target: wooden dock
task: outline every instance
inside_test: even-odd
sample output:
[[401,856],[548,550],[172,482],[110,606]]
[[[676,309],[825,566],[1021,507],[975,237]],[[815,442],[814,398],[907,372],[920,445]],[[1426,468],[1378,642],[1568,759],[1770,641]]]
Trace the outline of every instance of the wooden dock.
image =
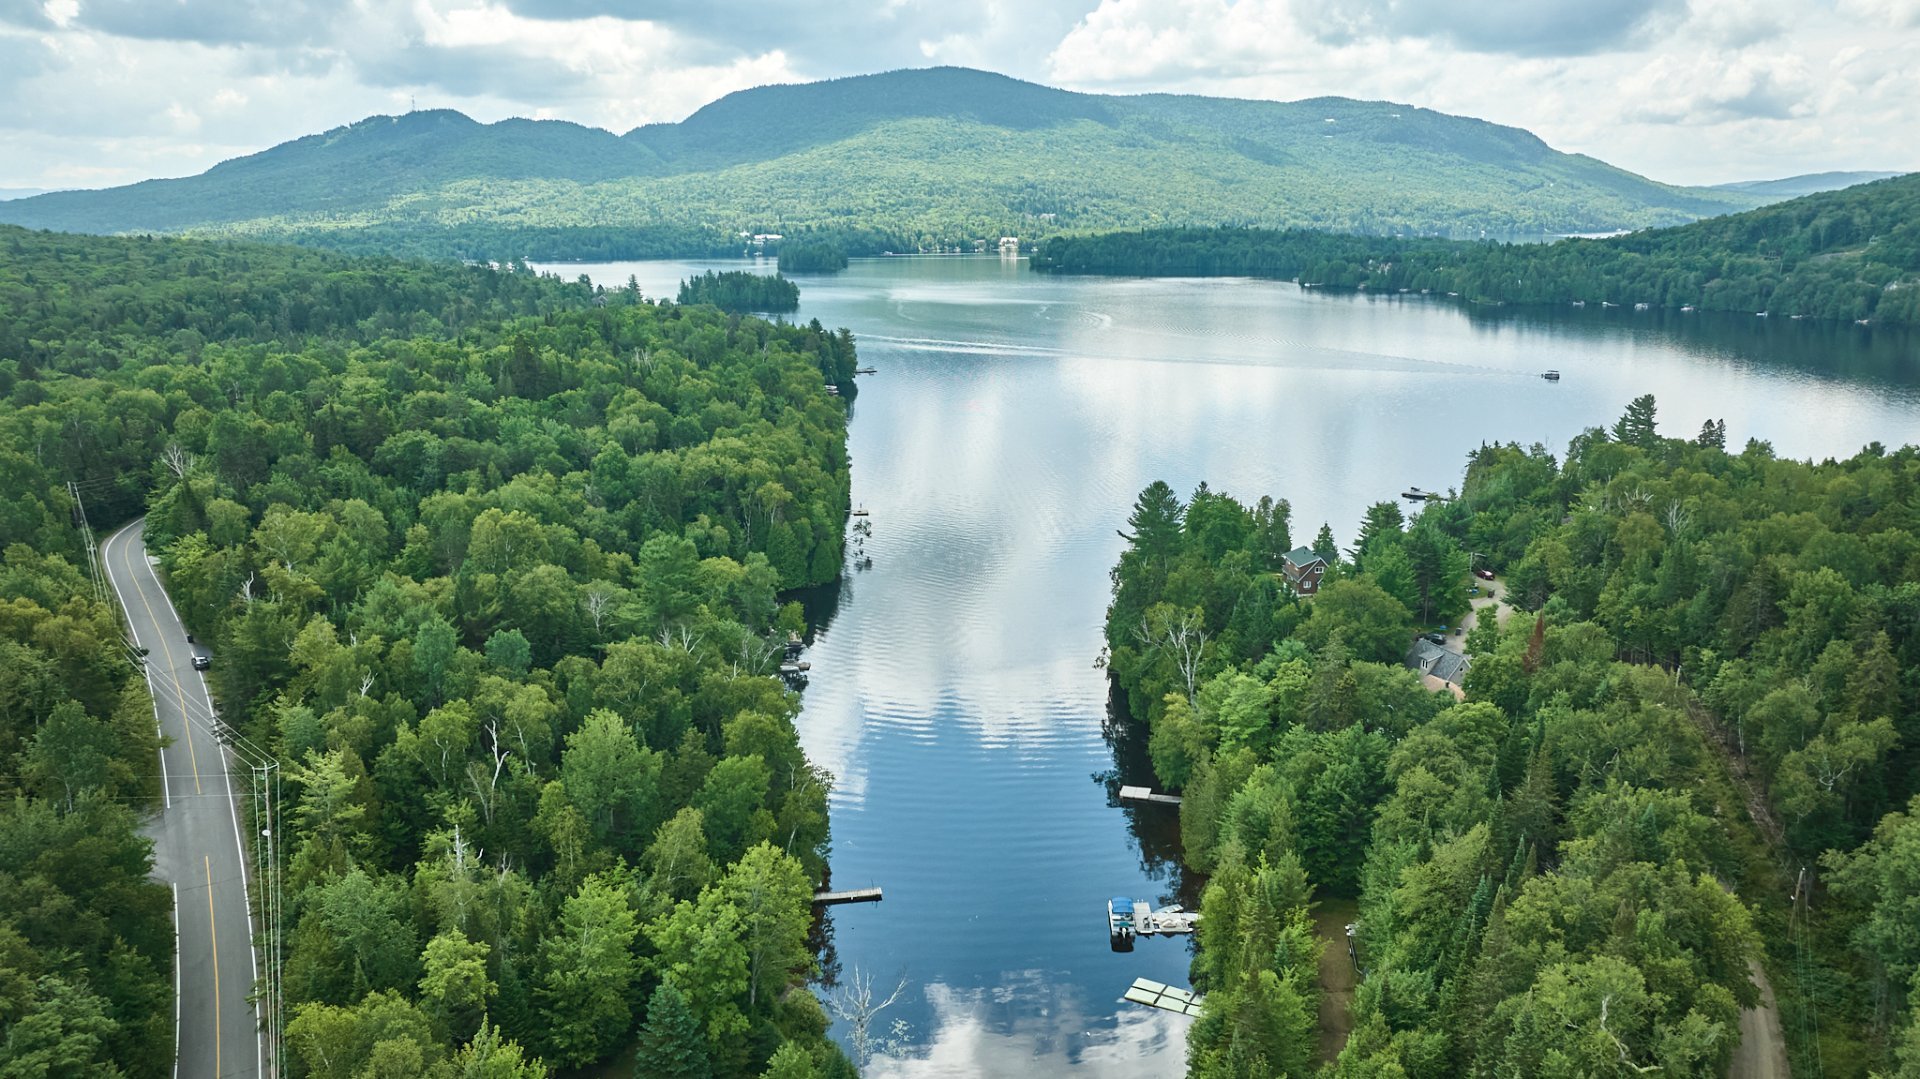
[[1185,934],[1194,932],[1200,914],[1185,911],[1177,906],[1155,911],[1145,902],[1136,901],[1133,905],[1133,920],[1136,934],[1144,936]]
[[1160,803],[1164,804],[1179,805],[1183,802],[1181,796],[1155,792],[1149,788],[1138,786],[1122,786],[1119,790],[1119,799],[1126,800]]
[[830,905],[865,902],[878,902],[882,900],[882,889],[878,887],[838,891],[820,891],[815,893],[812,902],[821,905]]
[[1137,978],[1122,996],[1128,1001],[1184,1015],[1198,1016],[1202,1009],[1202,999],[1188,990],[1166,985],[1144,978]]

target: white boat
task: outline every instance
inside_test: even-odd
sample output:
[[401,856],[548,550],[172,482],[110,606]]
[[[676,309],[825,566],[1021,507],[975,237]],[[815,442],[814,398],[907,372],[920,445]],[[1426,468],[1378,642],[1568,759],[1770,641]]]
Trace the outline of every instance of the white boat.
[[1110,943],[1114,950],[1130,950],[1138,928],[1135,923],[1134,916],[1135,905],[1131,898],[1122,896],[1109,899],[1108,908]]

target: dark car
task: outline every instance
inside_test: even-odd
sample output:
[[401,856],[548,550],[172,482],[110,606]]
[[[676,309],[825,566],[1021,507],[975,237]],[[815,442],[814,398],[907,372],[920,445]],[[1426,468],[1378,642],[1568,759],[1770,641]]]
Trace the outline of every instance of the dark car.
[[204,671],[210,669],[210,657],[203,655],[195,655],[192,659],[192,665],[195,670]]
[[1474,570],[1474,575],[1481,579],[1490,581],[1495,579],[1494,573],[1490,570],[1482,568]]

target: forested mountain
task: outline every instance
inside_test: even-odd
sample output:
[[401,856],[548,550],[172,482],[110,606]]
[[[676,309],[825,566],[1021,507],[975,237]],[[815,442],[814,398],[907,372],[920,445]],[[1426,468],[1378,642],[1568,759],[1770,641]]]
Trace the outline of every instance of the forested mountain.
[[1898,172],[1840,171],[1808,174],[1769,180],[1743,181],[1714,185],[1716,189],[1733,191],[1769,197],[1791,198],[1849,187],[1904,175]]
[[[1653,398],[1641,397],[1611,429],[1589,428],[1558,461],[1542,447],[1485,446],[1471,455],[1460,493],[1406,521],[1396,503],[1372,506],[1345,555],[1325,525],[1311,546],[1333,564],[1316,597],[1296,598],[1277,571],[1296,538],[1285,500],[1246,505],[1203,487],[1183,503],[1164,483],[1148,487],[1134,508],[1107,626],[1112,677],[1150,731],[1151,761],[1163,784],[1186,792],[1180,818],[1187,863],[1210,874],[1193,977],[1207,1008],[1189,1035],[1193,1076],[1312,1075],[1317,948],[1305,910],[1315,896],[1358,899],[1354,1032],[1330,1070],[1334,1076],[1723,1075],[1740,1036],[1739,1012],[1759,999],[1747,963],[1759,958],[1771,976],[1797,1074],[1913,1074],[1920,1065],[1913,910],[1920,850],[1920,520],[1920,449],[1871,446],[1847,461],[1779,461],[1760,440],[1728,453],[1724,424],[1710,423],[1693,441],[1659,437]],[[1518,608],[1503,628],[1487,609],[1463,643],[1473,658],[1462,700],[1429,691],[1399,662],[1416,630],[1465,611],[1470,550],[1502,574],[1495,590]]]
[[1174,229],[1049,239],[1034,256],[1034,269],[1069,273],[1277,277],[1333,288],[1450,293],[1480,303],[1635,305],[1897,323],[1920,323],[1920,173],[1679,226],[1602,239],[1570,239],[1551,244],[1508,244],[1340,235],[1308,230]]
[[765,322],[524,272],[167,239],[68,237],[0,228],[0,477],[0,781],[10,789],[0,804],[0,1072],[164,1075],[170,1034],[168,900],[131,812],[152,796],[153,712],[112,615],[87,582],[64,483],[77,483],[99,528],[147,512],[147,534],[184,621],[211,646],[222,719],[281,759],[287,779],[285,1037],[289,1076],[533,1076],[620,1057],[642,1074],[850,1076],[811,992],[810,897],[825,867],[828,777],[805,760],[792,724],[799,699],[771,673],[778,642],[804,626],[780,591],[837,576],[848,497],[844,407],[826,387],[850,388],[855,347],[847,333]]
[[561,122],[514,120],[485,125],[445,110],[376,117],[219,165],[199,176],[97,191],[61,192],[0,205],[0,221],[47,228],[108,233],[151,231],[280,238],[352,249],[534,258],[710,254],[737,249],[739,232],[827,232],[854,237],[851,252],[964,244],[983,238],[1173,224],[1303,226],[1372,233],[1413,232],[1458,235],[1592,231],[1675,223],[1766,202],[1753,194],[1662,185],[1583,156],[1559,153],[1528,132],[1404,105],[1333,98],[1281,103],[1169,95],[1113,96],[1072,93],[967,69],[937,68],[742,91],[715,101],[678,124],[648,125],[621,136]]

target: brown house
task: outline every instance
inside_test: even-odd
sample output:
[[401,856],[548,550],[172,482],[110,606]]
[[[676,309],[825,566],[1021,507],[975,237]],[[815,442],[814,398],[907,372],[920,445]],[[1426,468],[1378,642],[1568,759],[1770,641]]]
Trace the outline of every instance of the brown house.
[[1307,596],[1316,594],[1320,583],[1328,568],[1326,561],[1309,548],[1303,546],[1290,551],[1285,558],[1282,569],[1282,575],[1298,595]]

